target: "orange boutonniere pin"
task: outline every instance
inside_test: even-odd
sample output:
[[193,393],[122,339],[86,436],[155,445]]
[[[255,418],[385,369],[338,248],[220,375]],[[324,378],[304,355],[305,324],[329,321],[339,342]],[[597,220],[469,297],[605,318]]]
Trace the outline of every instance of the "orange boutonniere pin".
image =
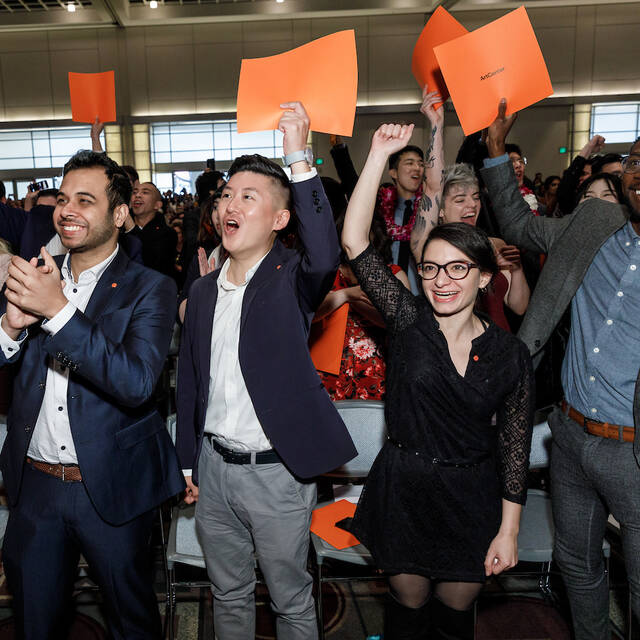
[[118,286],[116,282],[113,282],[111,285],[112,288],[116,288]]
[[276,267],[277,270],[280,270],[282,266],[281,264],[278,264]]
[[473,358],[473,359],[476,363],[479,359],[479,356],[478,355],[474,355]]

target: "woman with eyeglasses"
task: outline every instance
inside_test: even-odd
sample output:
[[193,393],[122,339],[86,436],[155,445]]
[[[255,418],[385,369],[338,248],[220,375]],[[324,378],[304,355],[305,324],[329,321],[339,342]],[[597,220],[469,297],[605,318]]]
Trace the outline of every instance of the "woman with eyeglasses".
[[371,470],[350,529],[370,551],[378,567],[389,574],[390,594],[385,615],[384,640],[436,637],[473,639],[473,605],[487,577],[516,565],[520,507],[525,501],[533,409],[532,366],[525,344],[473,310],[477,295],[498,269],[492,245],[484,232],[461,222],[435,227],[426,241],[418,267],[422,282],[422,294],[415,297],[399,283],[368,241],[377,190],[388,156],[407,145],[414,126],[385,124],[374,133],[370,153],[348,206],[341,240],[359,284],[385,320],[389,336],[386,409],[388,439]]

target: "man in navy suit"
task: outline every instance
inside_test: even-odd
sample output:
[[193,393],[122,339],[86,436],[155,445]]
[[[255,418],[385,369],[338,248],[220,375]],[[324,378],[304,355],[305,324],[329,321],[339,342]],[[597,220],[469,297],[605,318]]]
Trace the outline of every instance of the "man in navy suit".
[[118,165],[103,154],[81,151],[66,164],[54,214],[54,226],[69,254],[55,261],[43,246],[44,265],[13,256],[6,285],[6,310],[0,321],[0,364],[17,362],[14,399],[8,418],[8,434],[0,459],[10,505],[10,516],[4,540],[3,561],[22,637],[37,640],[65,638],[67,604],[81,552],[88,561],[92,576],[101,590],[113,639],[159,638],[160,622],[148,551],[155,506],[182,490],[184,482],[170,438],[151,398],[166,357],[176,310],[176,288],[172,280],[130,261],[118,244],[118,231],[128,213],[131,184]]
[[[214,595],[214,624],[217,640],[246,640],[255,636],[254,551],[268,587],[280,640],[311,640],[318,637],[310,575],[307,570],[310,519],[317,495],[313,477],[338,467],[356,454],[355,448],[312,363],[306,342],[314,313],[332,285],[341,255],[331,211],[318,176],[304,158],[310,120],[300,103],[287,103],[278,127],[284,134],[285,162],[291,166],[292,185],[279,165],[261,156],[241,156],[232,164],[219,206],[223,245],[229,255],[222,268],[195,281],[189,294],[180,354],[178,382],[178,453],[187,477],[187,503],[197,500],[196,525]],[[275,236],[286,228],[294,207],[303,253],[287,249]]]

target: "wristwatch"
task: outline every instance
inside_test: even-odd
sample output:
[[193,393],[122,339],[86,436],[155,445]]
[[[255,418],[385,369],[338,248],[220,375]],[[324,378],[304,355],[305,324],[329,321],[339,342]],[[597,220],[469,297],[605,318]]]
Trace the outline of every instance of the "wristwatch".
[[309,146],[304,149],[284,155],[282,159],[285,166],[290,166],[294,163],[302,161],[306,161],[309,166],[312,167],[314,158],[312,150]]

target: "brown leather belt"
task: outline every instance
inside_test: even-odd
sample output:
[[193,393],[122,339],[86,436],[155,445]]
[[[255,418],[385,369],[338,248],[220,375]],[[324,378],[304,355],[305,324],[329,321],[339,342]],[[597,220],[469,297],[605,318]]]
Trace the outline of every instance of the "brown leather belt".
[[571,419],[580,425],[589,434],[601,437],[617,440],[621,442],[634,442],[635,432],[634,427],[624,426],[594,421],[588,419],[578,411],[569,405],[563,400],[561,406],[562,411]]
[[82,476],[78,465],[68,464],[51,464],[46,462],[34,460],[28,457],[27,456],[26,462],[38,470],[67,482],[82,482]]

